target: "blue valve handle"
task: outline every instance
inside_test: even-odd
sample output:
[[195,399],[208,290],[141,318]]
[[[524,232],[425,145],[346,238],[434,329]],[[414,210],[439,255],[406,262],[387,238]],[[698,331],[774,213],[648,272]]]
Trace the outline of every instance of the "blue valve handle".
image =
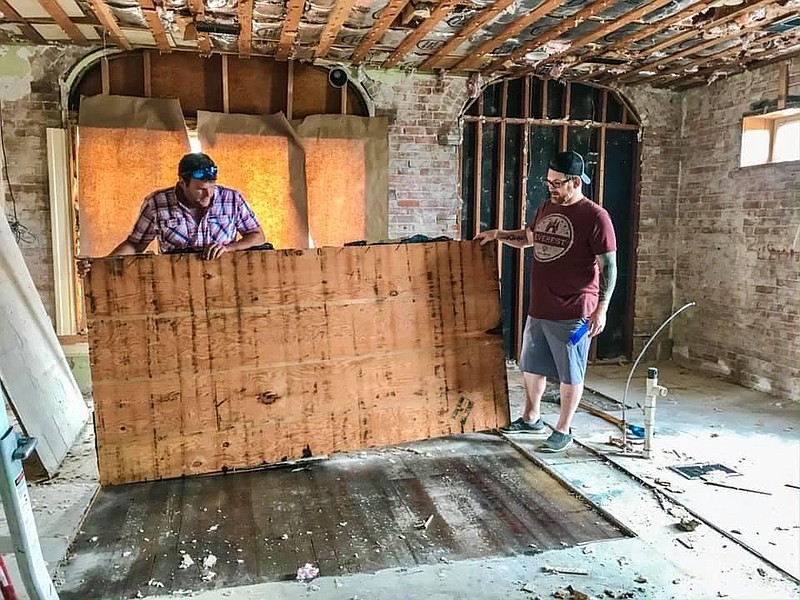
[[587,333],[589,329],[589,320],[587,319],[580,327],[571,334],[569,340],[572,345],[577,345]]

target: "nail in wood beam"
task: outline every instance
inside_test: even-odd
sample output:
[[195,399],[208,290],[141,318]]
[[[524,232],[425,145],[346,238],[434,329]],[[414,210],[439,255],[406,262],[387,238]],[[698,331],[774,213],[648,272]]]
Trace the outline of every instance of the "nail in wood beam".
[[525,44],[507,56],[499,58],[483,71],[484,76],[488,75],[502,67],[505,62],[522,62],[528,53],[559,37],[566,32],[572,29],[613,4],[613,0],[595,0],[573,15],[563,18],[559,24]]
[[139,0],[140,7],[160,52],[168,53],[172,51],[169,41],[155,6],[152,0]]
[[28,40],[38,44],[46,44],[47,42],[29,22],[16,12],[14,8],[5,0],[0,0],[0,11],[3,15],[4,21],[17,25]]
[[437,64],[451,52],[457,50],[460,45],[470,36],[481,28],[514,3],[517,0],[499,0],[498,2],[486,8],[474,17],[447,42],[432,55],[423,62],[420,67],[423,69],[431,69],[435,68]]
[[360,64],[376,43],[381,39],[397,16],[403,9],[407,5],[409,0],[390,0],[389,4],[382,10],[378,19],[364,36],[351,57],[351,62],[354,66]]
[[289,0],[285,14],[277,51],[275,57],[278,60],[287,60],[293,48],[298,32],[299,23],[302,17],[305,0]]
[[72,22],[67,14],[61,6],[56,0],[38,0],[42,7],[51,16],[58,26],[62,28],[69,37],[71,41],[82,45],[87,43],[87,40],[78,27]]
[[382,68],[386,69],[395,67],[400,60],[441,21],[450,13],[456,4],[456,0],[444,0],[437,6],[428,18],[424,20],[422,24],[409,34],[383,64]]
[[485,56],[504,43],[510,38],[516,36],[543,16],[555,8],[562,4],[563,0],[546,0],[542,4],[528,14],[518,18],[507,26],[495,37],[487,40],[468,56],[455,65],[451,70],[455,71],[472,69],[479,65]]
[[324,58],[330,50],[338,35],[340,30],[350,13],[354,5],[356,0],[338,0],[335,5],[321,34],[319,44],[315,51],[315,58]]
[[253,0],[239,0],[238,11],[238,21],[240,28],[238,43],[239,56],[245,58],[249,58],[252,51],[252,35],[253,21],[252,17],[253,9]]
[[87,0],[92,9],[103,27],[117,44],[127,50],[131,50],[132,46],[124,35],[110,9],[103,0]]

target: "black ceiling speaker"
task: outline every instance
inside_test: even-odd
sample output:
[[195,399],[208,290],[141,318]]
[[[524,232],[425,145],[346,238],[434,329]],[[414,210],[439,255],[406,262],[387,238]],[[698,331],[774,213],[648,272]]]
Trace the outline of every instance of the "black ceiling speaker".
[[346,70],[339,67],[335,67],[330,70],[328,74],[328,80],[331,86],[335,88],[341,88],[348,84],[348,75]]

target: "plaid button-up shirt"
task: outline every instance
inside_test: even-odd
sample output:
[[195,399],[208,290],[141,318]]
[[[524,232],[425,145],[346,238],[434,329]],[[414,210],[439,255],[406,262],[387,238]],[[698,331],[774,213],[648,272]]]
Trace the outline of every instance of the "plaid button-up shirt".
[[200,221],[196,221],[190,210],[177,199],[177,186],[156,191],[145,198],[138,218],[131,233],[128,237],[128,241],[137,245],[150,242],[157,237],[160,252],[164,253],[182,249],[203,248],[213,244],[227,245],[236,240],[237,232],[242,235],[258,230],[260,226],[253,212],[239,191],[221,186],[216,187],[212,201],[207,211]]

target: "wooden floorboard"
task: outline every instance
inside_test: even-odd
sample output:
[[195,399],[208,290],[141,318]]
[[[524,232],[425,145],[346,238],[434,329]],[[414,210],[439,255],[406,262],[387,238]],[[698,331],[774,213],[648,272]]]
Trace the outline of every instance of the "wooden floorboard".
[[[624,534],[523,455],[494,435],[471,434],[337,456],[301,467],[172,480],[103,488],[59,572],[61,600],[111,599],[199,590],[294,578],[299,567],[311,562],[326,576],[460,560],[513,555],[619,537]],[[190,555],[195,564],[181,570],[182,552]],[[202,560],[213,553],[217,565],[204,569]],[[432,516],[428,528],[418,526]]]

